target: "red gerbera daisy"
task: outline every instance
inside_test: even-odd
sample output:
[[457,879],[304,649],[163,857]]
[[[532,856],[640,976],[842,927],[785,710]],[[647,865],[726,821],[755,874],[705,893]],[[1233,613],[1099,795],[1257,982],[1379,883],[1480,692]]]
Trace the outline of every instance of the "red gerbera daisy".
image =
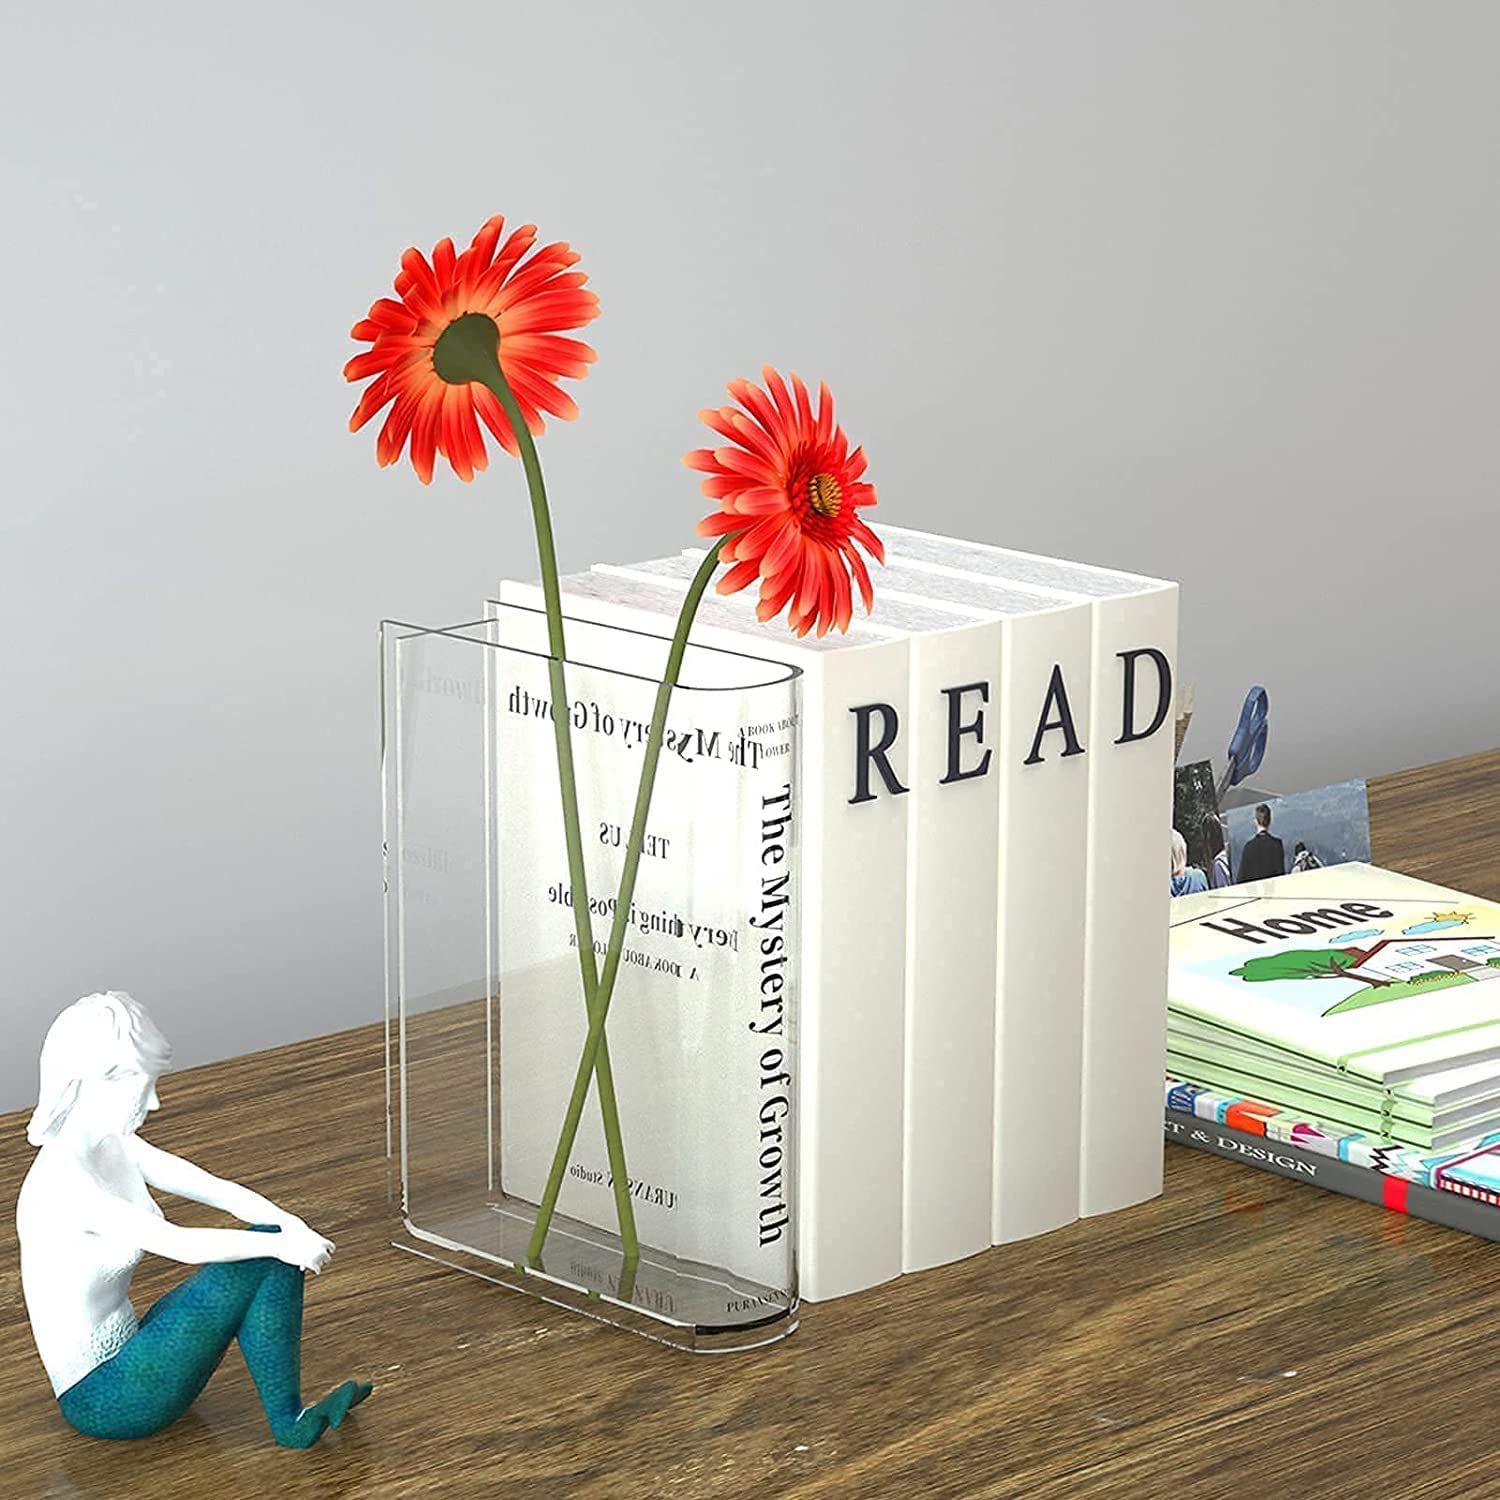
[[708,473],[701,490],[721,507],[698,524],[699,535],[726,538],[720,556],[733,564],[716,586],[721,594],[733,593],[760,579],[758,618],[768,621],[789,604],[788,621],[800,637],[815,626],[821,636],[832,626],[847,631],[852,615],[851,573],[857,582],[867,613],[874,603],[870,577],[859,547],[883,563],[883,544],[856,512],[877,502],[874,488],[861,480],[867,465],[862,449],[850,451],[844,432],[834,422],[832,397],[821,381],[816,417],[805,385],[795,373],[790,376],[791,392],[772,366],[762,369],[766,390],[742,379],[729,382],[728,391],[740,405],[700,411],[700,418],[733,446],[691,451],[683,459],[689,467]]
[[436,453],[443,453],[463,481],[488,465],[476,414],[509,453],[520,455],[516,436],[497,396],[478,380],[458,378],[433,360],[438,340],[455,322],[487,320],[498,332],[498,361],[530,434],[541,435],[544,412],[569,420],[577,415],[576,403],[556,385],[559,377],[582,378],[597,356],[590,346],[559,334],[585,325],[598,315],[598,297],[583,289],[588,276],[569,270],[581,257],[563,241],[532,252],[537,231],[534,225],[522,225],[500,244],[505,219],[498,214],[487,221],[461,255],[448,237],[436,244],[430,261],[414,248],[407,249],[393,287],[401,300],[378,299],[350,335],[373,346],[347,362],[343,374],[352,382],[373,376],[349,422],[356,431],[387,404],[394,403],[377,440],[377,461],[383,466],[399,461],[409,436],[412,465],[424,483],[431,481]]

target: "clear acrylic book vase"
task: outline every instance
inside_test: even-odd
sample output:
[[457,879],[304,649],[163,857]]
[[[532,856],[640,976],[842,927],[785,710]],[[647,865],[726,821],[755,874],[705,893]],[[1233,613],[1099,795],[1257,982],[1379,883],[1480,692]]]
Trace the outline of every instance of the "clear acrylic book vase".
[[[387,911],[387,1145],[402,1248],[688,1350],[751,1348],[785,1336],[797,1325],[796,1124],[801,681],[796,667],[690,645],[667,711],[659,764],[595,1068],[581,1071],[591,1023],[583,972],[605,972],[641,771],[669,642],[665,638],[568,619],[565,663],[549,656],[546,619],[534,610],[494,604],[486,621],[446,629],[382,625],[382,725]],[[588,1088],[572,1151],[560,1160],[559,1139],[581,1077]],[[563,702],[572,777],[559,774],[558,701]],[[575,899],[580,861],[588,895],[585,922]],[[568,803],[577,808],[570,859]]]

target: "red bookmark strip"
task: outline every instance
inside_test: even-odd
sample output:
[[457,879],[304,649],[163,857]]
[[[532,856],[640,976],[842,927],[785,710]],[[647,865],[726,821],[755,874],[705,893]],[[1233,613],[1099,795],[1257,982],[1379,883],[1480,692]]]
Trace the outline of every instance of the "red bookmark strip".
[[1408,1179],[1390,1176],[1384,1176],[1383,1181],[1383,1200],[1385,1208],[1402,1213],[1407,1213],[1407,1206],[1410,1183]]
[[1246,1133],[1264,1137],[1266,1133],[1266,1121],[1277,1112],[1270,1107],[1250,1101],[1239,1101],[1229,1106],[1225,1113],[1225,1123]]

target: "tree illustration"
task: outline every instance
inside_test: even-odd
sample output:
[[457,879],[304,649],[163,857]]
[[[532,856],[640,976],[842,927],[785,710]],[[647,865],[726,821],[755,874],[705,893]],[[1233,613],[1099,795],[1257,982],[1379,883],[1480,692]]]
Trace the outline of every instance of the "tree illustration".
[[1359,948],[1332,948],[1309,950],[1288,950],[1249,959],[1244,965],[1231,971],[1232,975],[1251,983],[1272,981],[1339,978],[1356,979],[1375,988],[1386,987],[1390,981],[1370,978],[1351,971],[1368,956],[1367,951]]

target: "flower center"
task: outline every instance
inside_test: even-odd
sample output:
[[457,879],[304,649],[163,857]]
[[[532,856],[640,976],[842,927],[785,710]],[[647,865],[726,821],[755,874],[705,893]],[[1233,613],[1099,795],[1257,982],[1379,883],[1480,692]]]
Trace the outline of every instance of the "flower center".
[[826,518],[837,517],[842,505],[842,491],[837,479],[825,472],[819,472],[808,479],[808,502],[813,511]]

